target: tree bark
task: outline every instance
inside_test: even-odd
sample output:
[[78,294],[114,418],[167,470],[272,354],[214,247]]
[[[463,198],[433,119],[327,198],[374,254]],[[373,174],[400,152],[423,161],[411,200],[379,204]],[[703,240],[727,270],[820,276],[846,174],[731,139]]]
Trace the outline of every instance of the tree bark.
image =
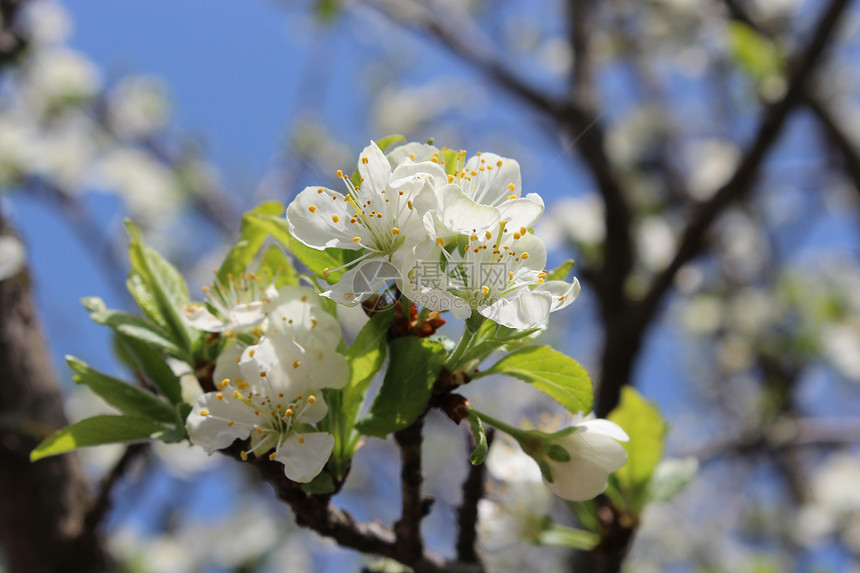
[[[90,573],[110,570],[109,561],[94,533],[85,530],[84,522],[89,500],[87,484],[78,458],[71,454],[30,462],[29,453],[43,438],[67,423],[62,406],[62,396],[34,307],[29,273],[25,267],[14,276],[0,282],[0,492],[0,541],[9,573]],[[13,235],[15,230],[0,216],[0,236]]]

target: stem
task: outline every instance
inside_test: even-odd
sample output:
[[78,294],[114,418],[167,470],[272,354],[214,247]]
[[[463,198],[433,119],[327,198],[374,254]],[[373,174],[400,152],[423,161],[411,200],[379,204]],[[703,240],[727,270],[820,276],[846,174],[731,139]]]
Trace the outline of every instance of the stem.
[[518,441],[527,438],[528,432],[524,430],[511,426],[489,415],[472,408],[471,410],[478,418],[497,429],[506,433]]
[[486,319],[474,310],[472,314],[465,322],[463,334],[457,346],[444,364],[444,369],[453,372],[459,367],[463,357],[471,347],[481,326]]

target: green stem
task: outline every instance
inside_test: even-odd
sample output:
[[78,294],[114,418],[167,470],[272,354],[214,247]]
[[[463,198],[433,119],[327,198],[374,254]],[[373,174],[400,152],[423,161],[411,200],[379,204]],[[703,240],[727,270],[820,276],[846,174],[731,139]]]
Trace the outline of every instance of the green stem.
[[474,310],[472,314],[465,322],[463,334],[458,344],[444,364],[444,368],[450,372],[454,372],[459,367],[463,357],[470,348],[485,318]]
[[470,411],[474,413],[479,419],[495,428],[508,434],[519,441],[528,437],[528,431],[511,426],[489,415],[472,408]]

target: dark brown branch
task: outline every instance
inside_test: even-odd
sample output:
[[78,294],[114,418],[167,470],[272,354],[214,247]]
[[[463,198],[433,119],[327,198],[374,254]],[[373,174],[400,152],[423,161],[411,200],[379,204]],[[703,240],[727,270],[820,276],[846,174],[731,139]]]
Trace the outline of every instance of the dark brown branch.
[[695,456],[704,464],[712,462],[726,456],[743,455],[751,455],[761,452],[771,452],[802,448],[840,447],[860,443],[860,422],[855,419],[830,419],[800,418],[791,421],[786,425],[780,427],[779,431],[763,431],[759,429],[750,430],[740,435],[721,438],[696,448],[684,454]]
[[632,217],[629,206],[617,174],[606,153],[604,132],[597,111],[590,108],[584,100],[570,101],[557,99],[533,88],[511,71],[495,54],[493,47],[486,41],[482,41],[480,31],[474,26],[469,27],[468,33],[453,29],[449,22],[411,1],[365,0],[367,4],[374,6],[391,19],[407,28],[426,34],[434,38],[463,60],[486,74],[489,79],[540,112],[548,115],[561,125],[594,178],[605,204],[606,237],[603,266],[597,274],[596,288],[604,315],[620,316],[626,314],[626,306],[623,294],[623,287],[633,263],[633,249],[630,233]]
[[856,191],[860,194],[860,156],[856,145],[840,126],[838,119],[833,116],[832,112],[816,95],[807,93],[806,104],[814,114],[831,144],[839,151],[842,157],[845,171],[853,183]]
[[[465,564],[447,563],[440,557],[425,550],[407,556],[401,548],[393,531],[376,522],[362,523],[358,522],[348,513],[332,505],[328,496],[307,494],[301,490],[300,485],[285,477],[282,464],[268,460],[264,457],[255,459],[251,462],[265,481],[272,485],[278,497],[289,505],[296,517],[297,523],[333,540],[341,546],[357,550],[363,553],[378,555],[396,560],[410,567],[417,573],[478,573],[475,569]],[[240,459],[239,452],[241,448],[238,443],[224,452],[236,459]]]
[[678,250],[668,267],[657,276],[648,293],[627,319],[626,332],[615,344],[626,346],[613,353],[609,361],[605,355],[604,365],[613,367],[613,376],[607,377],[605,371],[598,393],[596,410],[599,417],[606,415],[618,402],[621,387],[629,382],[634,359],[641,345],[643,335],[670,290],[678,272],[683,266],[701,253],[706,246],[706,235],[714,222],[727,207],[750,193],[754,185],[756,176],[766,156],[779,137],[790,114],[803,100],[807,82],[826,47],[833,37],[833,33],[850,0],[833,0],[819,21],[808,45],[794,59],[795,65],[784,97],[765,110],[752,143],[748,146],[743,160],[729,181],[722,186],[711,199],[702,205],[693,215],[682,236]]
[[84,520],[84,530],[83,535],[96,535],[111,506],[111,496],[114,488],[126,472],[133,461],[150,448],[148,443],[127,445],[125,452],[106,475],[102,479],[97,496],[87,513]]
[[[482,463],[477,465],[470,464],[467,478],[462,485],[463,499],[458,511],[458,536],[456,545],[458,561],[465,563],[481,564],[477,548],[477,537],[478,505],[485,494],[486,464]],[[492,444],[494,433],[493,428],[487,428],[486,435],[488,446]],[[468,431],[469,441],[469,452],[473,451],[476,445],[472,433]]]
[[[30,463],[29,452],[44,438],[67,423],[62,406],[62,395],[32,301],[29,272],[25,269],[0,283],[0,492],[0,541],[9,573],[28,573],[43,571],[55,573],[72,572],[90,573],[110,570],[109,560],[95,536],[81,536],[88,502],[87,482],[77,457],[73,453]],[[0,215],[0,235],[15,235]]]
[[593,98],[591,78],[591,65],[588,40],[588,24],[587,19],[591,4],[591,0],[568,0],[567,5],[569,36],[569,42],[573,56],[573,67],[571,71],[571,86],[570,97],[571,101],[580,101],[593,102]]
[[423,479],[421,453],[423,441],[424,416],[420,416],[415,422],[408,427],[395,433],[394,438],[400,449],[401,461],[401,491],[402,505],[401,518],[394,526],[397,544],[407,562],[422,554],[423,546],[420,528],[421,521],[428,512],[430,500],[422,500],[421,489]]

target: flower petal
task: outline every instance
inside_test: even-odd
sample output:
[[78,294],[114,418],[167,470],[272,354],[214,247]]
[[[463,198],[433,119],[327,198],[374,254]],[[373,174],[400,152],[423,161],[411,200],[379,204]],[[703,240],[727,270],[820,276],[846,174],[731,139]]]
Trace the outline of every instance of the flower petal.
[[375,142],[371,141],[370,145],[364,148],[360,155],[358,165],[358,169],[361,179],[361,188],[367,187],[372,193],[378,193],[387,188],[391,177],[392,170],[387,158]]
[[612,472],[624,466],[627,460],[627,453],[623,446],[610,436],[601,433],[588,431],[588,425],[585,431],[574,432],[558,442],[569,451],[573,459],[587,459],[603,468],[608,472]]
[[624,442],[628,442],[630,438],[626,432],[617,424],[609,420],[603,419],[586,420],[578,425],[586,428],[585,435],[594,434],[598,434],[606,436],[618,441]]
[[[233,398],[232,394],[209,392],[200,397],[187,417],[186,426],[191,443],[202,447],[210,454],[217,450],[229,446],[237,439],[244,439],[248,437],[252,430],[257,424],[257,418],[252,410],[239,400]],[[220,394],[222,399],[216,398]]]
[[313,404],[308,403],[308,405],[301,411],[301,415],[296,422],[312,424],[323,420],[328,412],[328,407],[321,394],[313,394],[314,398]]
[[463,171],[467,178],[462,179],[460,183],[466,193],[477,202],[486,205],[498,205],[511,195],[520,196],[522,184],[519,163],[513,159],[505,158],[492,153],[483,153],[472,157],[467,161]]
[[203,304],[189,304],[184,307],[185,311],[183,315],[186,323],[193,328],[207,332],[221,332],[228,329],[224,321],[213,315]]
[[553,483],[545,482],[548,488],[556,495],[564,499],[575,501],[584,501],[594,498],[605,490],[608,484],[608,478],[609,472],[600,465],[589,459],[581,458],[574,458],[570,461],[563,463],[555,462],[548,460],[553,479]]
[[511,228],[516,228],[523,227],[530,228],[536,224],[543,214],[545,210],[545,206],[541,197],[534,193],[529,193],[525,198],[509,199],[504,201],[497,207],[501,215],[501,219],[509,222]]
[[362,232],[364,228],[359,222],[351,223],[353,209],[342,194],[323,187],[307,187],[287,206],[286,215],[290,233],[305,245],[320,250],[327,248],[339,248],[353,250],[361,248],[353,239],[357,236],[364,238]]
[[417,162],[429,161],[434,154],[438,155],[439,151],[436,147],[428,144],[417,142],[410,142],[396,147],[387,154],[388,159],[394,170],[399,164],[408,159]]
[[470,197],[457,185],[447,185],[437,190],[439,201],[439,220],[445,229],[460,233],[471,233],[473,229],[483,229],[494,228],[500,221],[499,211],[494,207],[478,203]]
[[381,263],[388,263],[382,257],[372,257],[364,260],[343,274],[338,282],[331,286],[329,290],[322,293],[322,295],[347,306],[352,306],[365,300],[387,284],[388,280],[393,280],[395,276],[389,277],[385,273],[381,273]]
[[228,379],[232,380],[243,377],[238,363],[241,357],[247,347],[237,341],[235,341],[231,344],[223,349],[216,362],[216,366],[213,375],[213,380],[217,385],[221,380]]
[[549,314],[551,306],[551,296],[547,293],[524,290],[513,299],[501,298],[491,305],[479,308],[481,314],[497,323],[510,328],[521,329],[533,328],[545,320]]
[[276,451],[275,459],[283,464],[285,475],[290,479],[297,482],[308,482],[318,475],[330,457],[334,444],[334,437],[328,433],[319,432],[315,433],[290,433]]
[[270,324],[267,332],[269,336],[294,340],[307,347],[337,347],[342,337],[342,330],[336,318],[322,308],[319,296],[312,290],[302,287],[292,287],[279,288],[277,299],[273,300],[267,311],[269,316]]
[[551,312],[564,308],[573,302],[579,295],[581,288],[578,280],[575,277],[572,283],[567,283],[563,281],[551,281],[538,285],[533,292],[545,292],[550,294],[552,298],[552,303]]

